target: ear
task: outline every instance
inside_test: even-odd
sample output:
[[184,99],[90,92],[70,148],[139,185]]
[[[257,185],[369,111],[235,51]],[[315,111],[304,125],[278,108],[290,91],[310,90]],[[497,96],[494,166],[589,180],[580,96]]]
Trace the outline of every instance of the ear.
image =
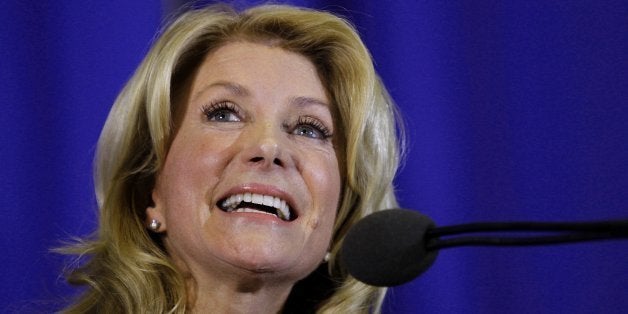
[[[146,209],[146,219],[145,224],[146,228],[153,232],[157,233],[161,233],[167,231],[167,223],[165,217],[166,217],[163,203],[159,197],[159,195],[156,186],[151,193],[153,202]],[[150,225],[154,222],[152,221],[157,221],[157,227],[155,228]]]

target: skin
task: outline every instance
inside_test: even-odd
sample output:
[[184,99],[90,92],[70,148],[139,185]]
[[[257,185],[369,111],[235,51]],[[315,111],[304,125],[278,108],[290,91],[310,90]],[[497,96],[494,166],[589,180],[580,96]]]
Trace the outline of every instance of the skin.
[[[162,234],[167,251],[186,279],[190,306],[193,312],[260,313],[263,309],[272,314],[280,311],[294,283],[311,273],[322,261],[331,241],[333,225],[339,201],[341,180],[338,160],[334,144],[334,121],[330,101],[314,66],[306,57],[273,46],[247,42],[233,42],[220,47],[206,57],[189,83],[188,92],[181,104],[185,106],[174,138],[152,194],[154,205],[147,209],[147,224],[154,218],[162,223],[157,232]],[[245,192],[278,196],[287,201],[299,216],[294,221],[283,221],[274,216],[258,213],[227,213],[217,206],[220,200],[233,194]]]

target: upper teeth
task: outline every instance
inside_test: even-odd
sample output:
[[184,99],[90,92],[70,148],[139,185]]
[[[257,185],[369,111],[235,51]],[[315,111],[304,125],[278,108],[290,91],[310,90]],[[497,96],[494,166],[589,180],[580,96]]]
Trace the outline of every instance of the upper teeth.
[[225,209],[230,212],[236,209],[236,208],[241,202],[245,202],[257,204],[276,208],[279,218],[286,220],[290,220],[290,211],[286,201],[274,196],[258,194],[248,193],[244,193],[242,194],[236,194],[229,197],[222,202],[221,206]]

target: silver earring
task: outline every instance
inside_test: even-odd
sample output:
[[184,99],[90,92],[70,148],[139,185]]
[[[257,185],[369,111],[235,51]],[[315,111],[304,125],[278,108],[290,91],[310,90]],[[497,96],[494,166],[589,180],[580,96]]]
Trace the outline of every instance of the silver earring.
[[329,262],[329,261],[331,257],[331,253],[329,252],[327,252],[324,257],[323,261],[325,262]]
[[161,223],[156,219],[152,219],[149,225],[149,227],[153,232],[157,232],[161,225]]

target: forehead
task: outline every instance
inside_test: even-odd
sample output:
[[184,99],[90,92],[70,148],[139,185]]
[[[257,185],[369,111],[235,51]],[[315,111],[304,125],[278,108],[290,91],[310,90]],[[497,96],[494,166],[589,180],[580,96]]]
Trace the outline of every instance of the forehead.
[[289,51],[279,47],[257,43],[243,42],[238,41],[225,44],[208,54],[201,63],[191,87],[192,99],[199,97],[211,86],[219,85],[234,94],[245,96],[249,93],[257,93],[268,94],[272,92],[295,94],[291,96],[300,96],[318,98],[325,103],[329,103],[327,91],[323,85],[315,65],[306,57],[300,54]]

